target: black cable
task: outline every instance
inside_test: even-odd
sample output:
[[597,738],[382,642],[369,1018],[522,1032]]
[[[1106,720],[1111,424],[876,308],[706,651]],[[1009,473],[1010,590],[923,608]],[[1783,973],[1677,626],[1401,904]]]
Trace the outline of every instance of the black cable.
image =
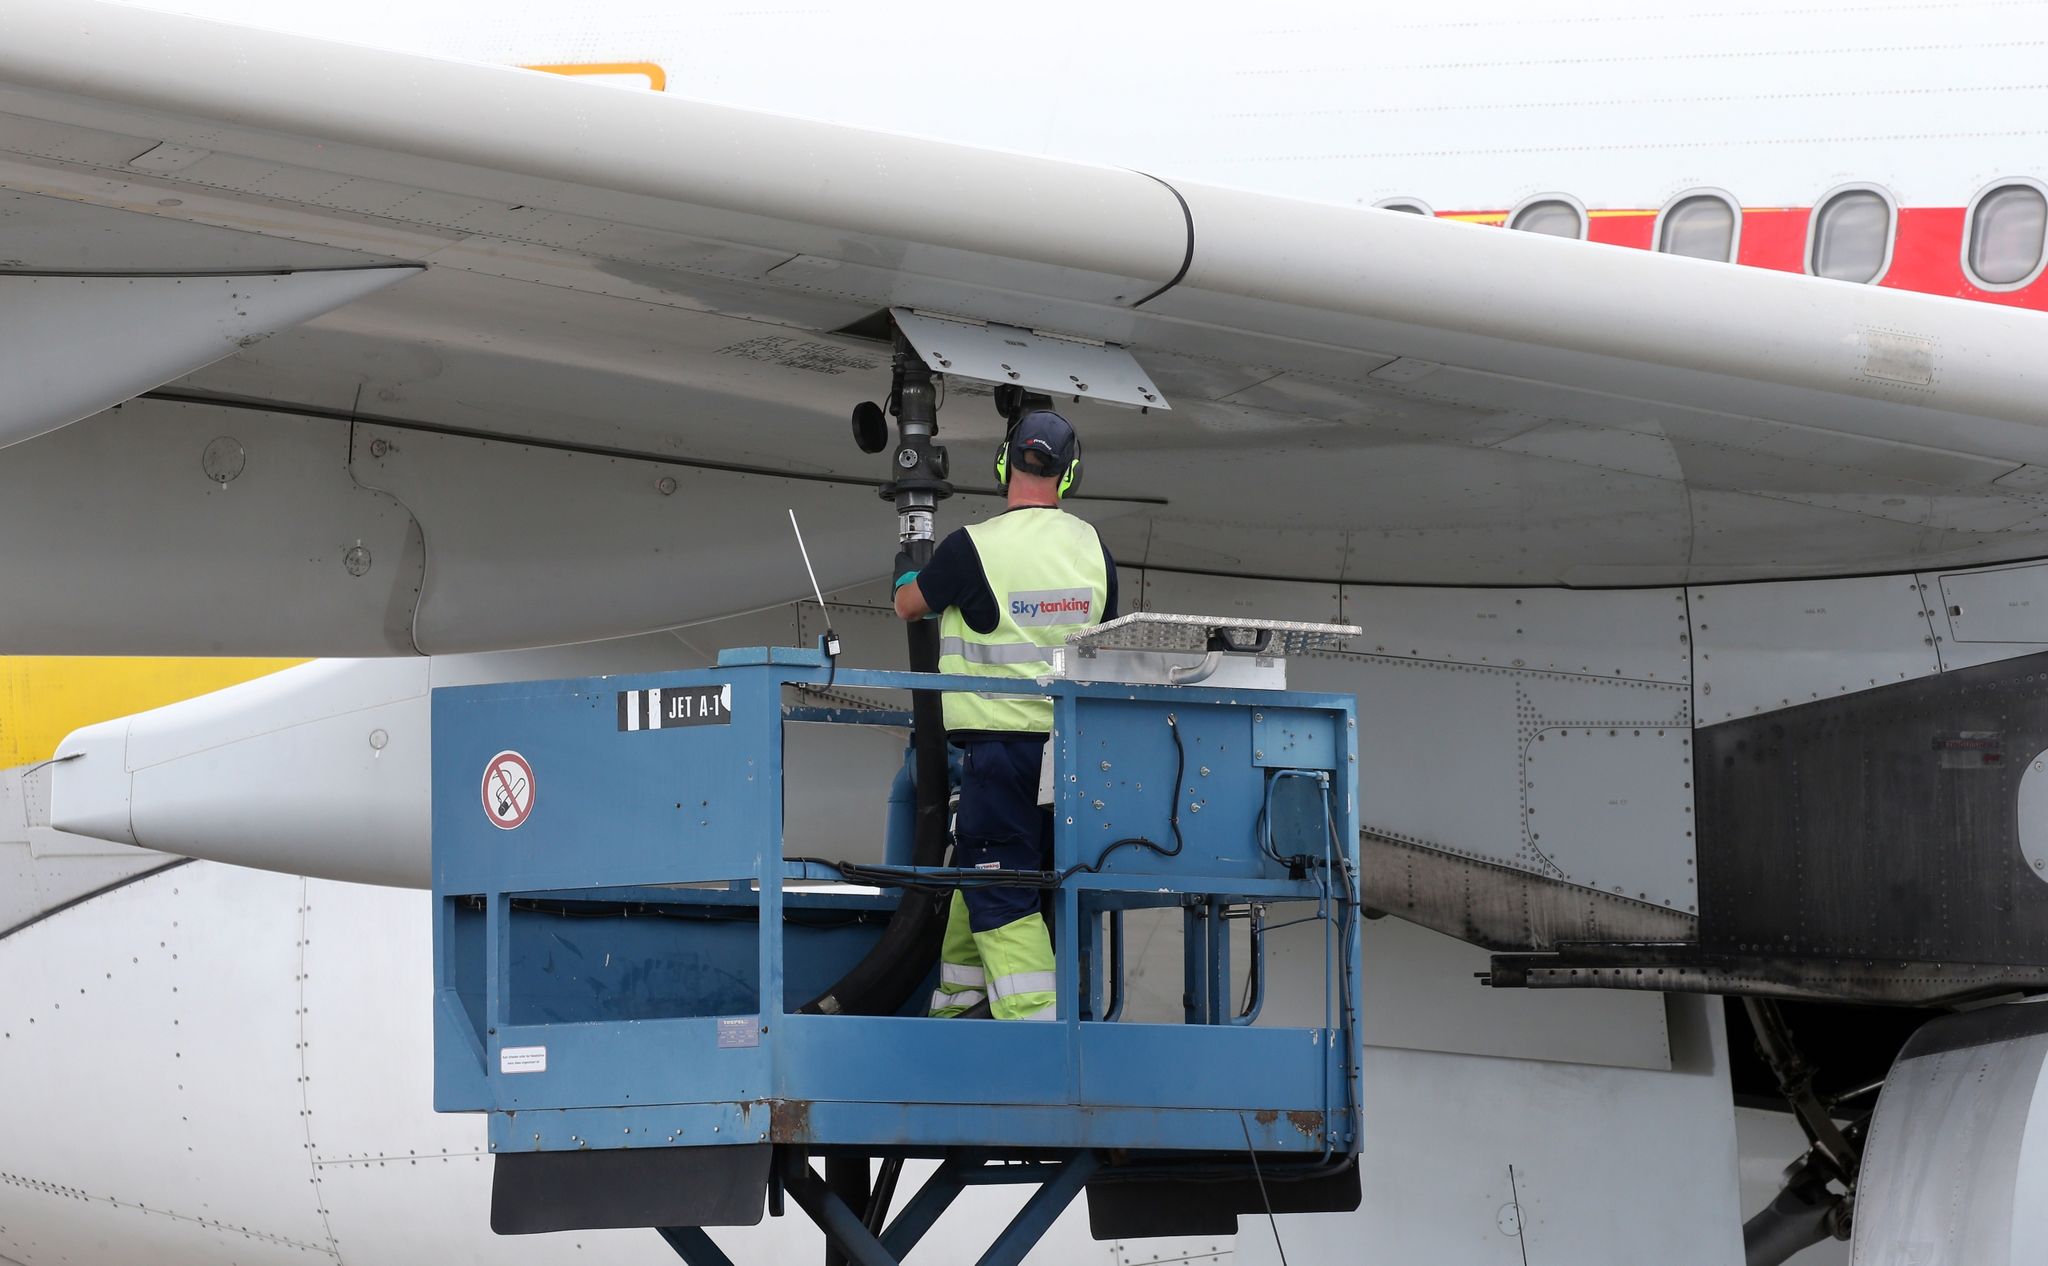
[[1344,899],[1340,904],[1346,915],[1338,926],[1340,945],[1340,988],[1342,1026],[1345,1036],[1343,1067],[1347,1101],[1347,1118],[1355,1118],[1358,1108],[1354,1084],[1357,1072],[1354,1062],[1357,1020],[1349,987],[1352,971],[1352,932],[1363,901],[1344,841],[1337,834],[1335,791],[1334,785],[1326,784],[1326,823],[1331,845],[1344,887]]
[[891,1156],[883,1159],[870,1194],[864,1222],[870,1234],[879,1237],[885,1228],[890,1207],[894,1201],[903,1163],[903,1156]]
[[[686,906],[636,902],[598,902],[580,903],[552,902],[523,898],[510,902],[512,910],[523,913],[540,913],[562,918],[589,919],[660,918],[685,921],[758,923],[760,914],[757,906]],[[835,928],[856,926],[887,915],[887,911],[851,911],[843,913],[819,915],[808,912],[785,910],[784,921],[798,926],[818,928]],[[481,910],[485,906],[481,898],[466,898],[467,908]]]
[[1143,837],[1127,837],[1113,842],[1100,853],[1092,864],[1077,863],[1058,875],[1061,882],[1077,873],[1099,873],[1109,857],[1122,848],[1134,846],[1144,848],[1164,858],[1176,857],[1183,851],[1184,841],[1179,822],[1178,809],[1186,763],[1185,747],[1178,731],[1176,716],[1169,712],[1167,722],[1176,752],[1176,770],[1170,790],[1169,826],[1175,842],[1170,849]]
[[1315,914],[1276,923],[1265,924],[1263,929],[1267,934],[1308,923],[1326,921],[1327,915]]
[[1247,1145],[1247,1152],[1274,1237],[1282,1266],[1287,1266],[1287,1260],[1265,1183],[1248,1127],[1242,1112],[1238,1112],[1240,1123]]
[[1168,715],[1168,726],[1177,754],[1175,775],[1170,790],[1169,824],[1174,842],[1170,848],[1143,837],[1126,837],[1110,843],[1092,863],[1077,863],[1061,871],[985,870],[970,868],[911,868],[804,857],[787,859],[832,869],[847,881],[928,893],[942,893],[970,887],[1016,887],[1054,891],[1077,873],[1098,873],[1109,857],[1124,847],[1141,847],[1167,859],[1180,855],[1185,845],[1178,814],[1180,787],[1185,775],[1186,752],[1173,715]]
[[1051,889],[1058,887],[1062,877],[1057,871],[983,870],[968,868],[913,868],[808,858],[797,860],[829,867],[851,882],[923,892],[950,892],[961,888],[1008,887]]

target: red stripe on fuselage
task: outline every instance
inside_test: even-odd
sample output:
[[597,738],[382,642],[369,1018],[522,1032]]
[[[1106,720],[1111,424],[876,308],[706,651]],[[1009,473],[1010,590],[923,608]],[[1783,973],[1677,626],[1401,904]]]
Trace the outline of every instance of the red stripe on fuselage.
[[[1985,291],[1970,283],[1964,272],[1962,261],[1965,208],[1955,207],[1900,208],[1890,265],[1877,284],[1893,288],[2048,311],[2048,274],[2015,291]],[[1742,265],[1804,273],[1812,209],[1803,207],[1744,208],[1736,260]],[[1588,240],[1638,249],[1653,249],[1656,212],[1632,210],[1589,211]],[[1442,212],[1439,217],[1479,223],[1504,223],[1505,212]]]

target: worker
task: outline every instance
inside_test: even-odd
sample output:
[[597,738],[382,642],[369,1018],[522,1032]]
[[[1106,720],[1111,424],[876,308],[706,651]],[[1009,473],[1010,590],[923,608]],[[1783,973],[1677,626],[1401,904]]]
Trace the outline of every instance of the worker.
[[[1091,525],[1059,508],[1080,474],[1080,444],[1068,420],[1046,408],[1019,415],[996,456],[996,477],[1006,490],[1007,510],[991,520],[954,531],[941,541],[920,570],[899,554],[894,608],[905,621],[941,615],[941,672],[1013,680],[1046,675],[1052,651],[1069,635],[1114,617],[1117,599],[1115,562]],[[954,857],[957,868],[1052,870],[1052,816],[1040,802],[1041,766],[1054,715],[1050,698],[953,690],[942,697],[948,739],[963,753]],[[995,1019],[1055,1020],[1055,961],[1038,889],[974,886],[954,891],[942,949],[940,984],[929,1005],[931,1016],[957,1016],[986,1000]]]

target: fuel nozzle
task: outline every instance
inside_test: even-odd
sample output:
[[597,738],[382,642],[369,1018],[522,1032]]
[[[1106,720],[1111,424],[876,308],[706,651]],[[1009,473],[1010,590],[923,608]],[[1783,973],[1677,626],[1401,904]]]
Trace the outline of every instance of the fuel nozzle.
[[899,331],[893,361],[890,406],[897,420],[897,443],[892,459],[892,479],[879,490],[882,497],[894,502],[899,515],[899,543],[921,565],[928,557],[933,537],[934,509],[954,491],[948,479],[949,461],[945,448],[937,443],[937,377]]

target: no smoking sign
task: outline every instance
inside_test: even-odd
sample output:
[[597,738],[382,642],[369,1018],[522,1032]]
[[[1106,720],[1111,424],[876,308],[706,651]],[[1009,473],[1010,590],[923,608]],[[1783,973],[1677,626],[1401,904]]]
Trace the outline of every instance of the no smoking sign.
[[486,815],[496,827],[506,830],[517,828],[530,816],[534,802],[535,785],[532,769],[524,757],[515,751],[504,751],[493,757],[486,767],[482,782],[482,802]]

